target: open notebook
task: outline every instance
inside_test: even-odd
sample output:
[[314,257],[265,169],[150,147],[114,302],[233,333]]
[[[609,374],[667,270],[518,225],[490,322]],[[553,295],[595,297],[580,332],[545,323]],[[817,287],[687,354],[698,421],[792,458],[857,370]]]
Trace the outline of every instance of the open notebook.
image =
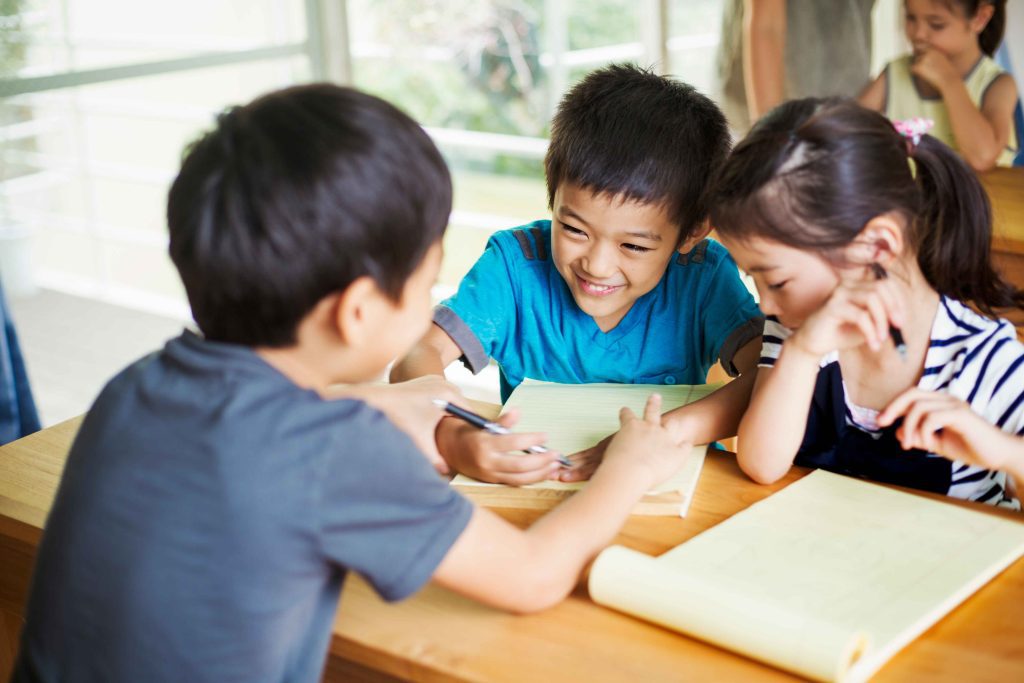
[[[664,411],[695,401],[711,393],[722,385],[560,384],[527,379],[515,389],[505,405],[503,412],[515,407],[520,409],[521,419],[514,429],[519,432],[543,432],[549,435],[547,446],[567,455],[589,448],[619,428],[619,410],[626,405],[640,415],[649,395],[656,392],[662,394]],[[480,504],[501,507],[549,508],[585,484],[551,481],[520,487],[483,483],[459,474],[451,484]],[[702,468],[707,446],[695,447],[683,469],[674,477],[649,493],[632,511],[636,514],[685,515]]]
[[588,580],[592,600],[816,680],[864,681],[896,653],[1024,553],[1024,523],[819,470],[657,558],[616,545],[598,555]]

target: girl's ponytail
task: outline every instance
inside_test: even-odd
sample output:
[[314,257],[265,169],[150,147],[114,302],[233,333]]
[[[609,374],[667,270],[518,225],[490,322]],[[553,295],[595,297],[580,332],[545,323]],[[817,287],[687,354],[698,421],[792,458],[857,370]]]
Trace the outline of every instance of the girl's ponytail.
[[924,135],[912,151],[911,162],[921,194],[921,203],[916,219],[916,229],[910,232],[917,237],[918,262],[923,273],[935,290],[956,299],[974,304],[978,309],[993,317],[999,308],[1024,307],[1024,293],[1003,280],[994,269],[991,261],[992,213],[990,202],[976,175],[954,151],[933,137]]

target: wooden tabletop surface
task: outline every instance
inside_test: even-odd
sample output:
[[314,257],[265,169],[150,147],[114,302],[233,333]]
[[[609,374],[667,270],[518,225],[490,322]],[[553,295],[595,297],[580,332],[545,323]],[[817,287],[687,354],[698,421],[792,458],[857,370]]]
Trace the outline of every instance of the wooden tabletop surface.
[[994,217],[994,246],[996,250],[1024,254],[1024,168],[997,168],[979,176],[992,202]]
[[[533,616],[514,616],[482,606],[433,585],[401,604],[385,604],[362,580],[350,575],[342,597],[325,678],[329,680],[506,681],[567,681],[794,680],[789,674],[656,626],[598,606],[588,599],[582,582],[570,598],[555,608]],[[1023,558],[914,642],[882,669],[875,680],[1024,680],[1024,562]],[[9,642],[0,657],[0,679],[5,678],[27,589],[32,557],[55,494],[67,452],[81,419],[77,418],[0,448],[0,607]],[[797,468],[773,486],[759,486],[742,475],[730,453],[710,453],[687,518],[631,517],[615,542],[652,554],[661,553],[802,477],[806,472]],[[536,511],[498,510],[518,526],[526,526],[539,516]],[[985,506],[972,506],[998,514]]]

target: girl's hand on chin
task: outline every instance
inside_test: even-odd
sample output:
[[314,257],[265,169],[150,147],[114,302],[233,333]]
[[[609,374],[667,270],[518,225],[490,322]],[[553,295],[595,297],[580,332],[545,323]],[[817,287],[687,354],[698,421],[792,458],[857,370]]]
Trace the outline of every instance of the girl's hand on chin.
[[880,350],[887,339],[890,324],[898,328],[903,325],[903,310],[891,280],[839,284],[822,307],[808,317],[790,339],[786,342],[809,354],[819,357],[834,351],[853,348],[866,344],[874,351]]

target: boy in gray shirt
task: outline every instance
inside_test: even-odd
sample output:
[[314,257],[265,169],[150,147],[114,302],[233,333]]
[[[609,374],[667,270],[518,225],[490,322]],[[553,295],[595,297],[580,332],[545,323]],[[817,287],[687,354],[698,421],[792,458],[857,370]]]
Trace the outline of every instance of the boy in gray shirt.
[[170,254],[183,280],[200,334],[187,332],[119,373],[101,392],[76,438],[41,542],[13,681],[319,681],[342,585],[348,570],[363,575],[386,600],[402,600],[431,580],[494,606],[519,612],[543,609],[566,597],[583,567],[613,536],[641,494],[680,468],[690,445],[675,445],[659,420],[659,400],[653,397],[641,419],[624,410],[622,430],[609,447],[604,463],[585,490],[524,532],[460,497],[430,465],[439,414],[429,398],[459,399],[441,379],[393,388],[355,388],[347,398],[331,394],[330,385],[367,383],[414,344],[431,322],[430,288],[436,277],[451,200],[450,178],[438,150],[415,122],[382,100],[348,89],[319,84],[279,91],[222,114],[215,128],[190,147],[169,197]]

